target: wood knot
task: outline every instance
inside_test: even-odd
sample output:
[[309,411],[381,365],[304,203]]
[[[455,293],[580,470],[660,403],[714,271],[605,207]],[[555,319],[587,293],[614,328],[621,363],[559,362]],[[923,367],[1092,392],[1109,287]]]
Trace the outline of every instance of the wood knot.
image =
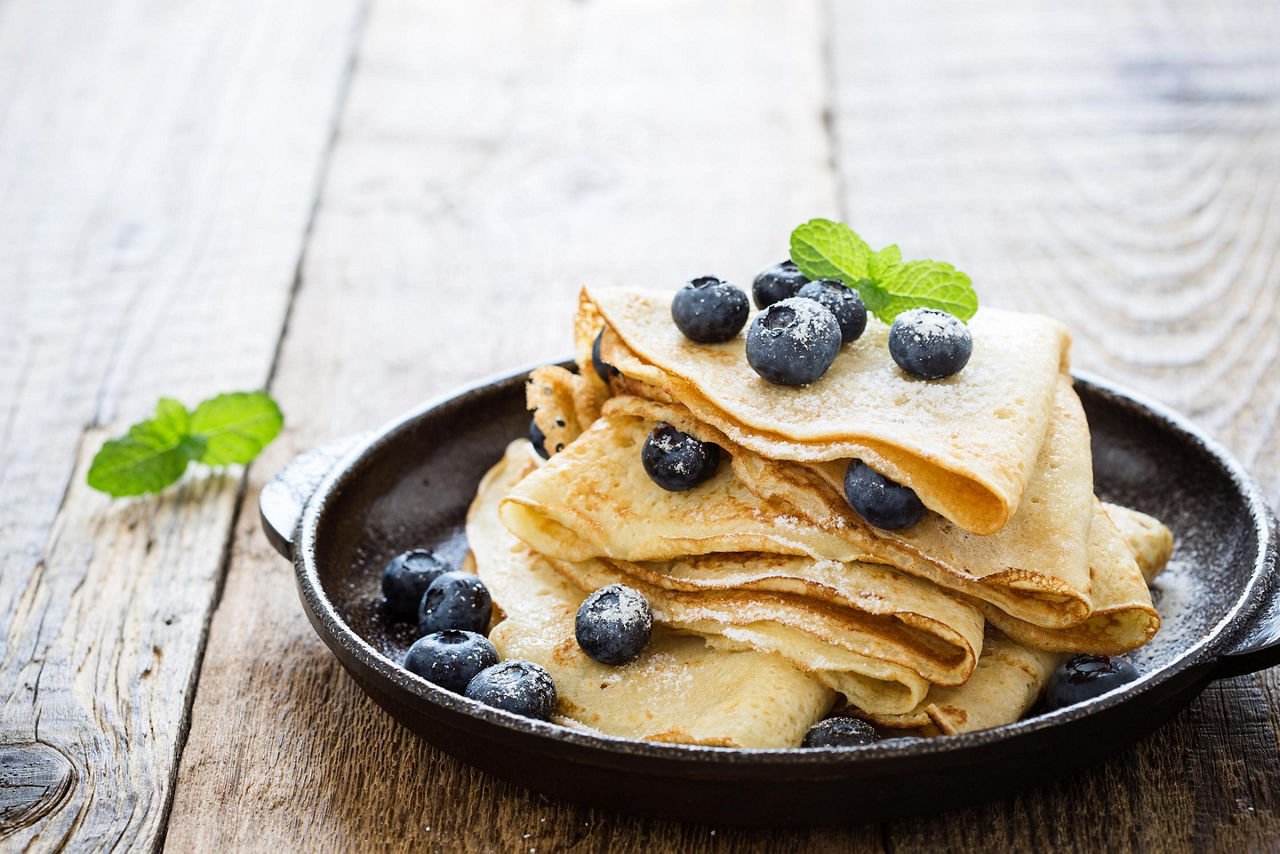
[[0,839],[36,822],[60,806],[74,785],[77,776],[73,764],[63,753],[48,745],[33,742],[22,744],[0,744]]

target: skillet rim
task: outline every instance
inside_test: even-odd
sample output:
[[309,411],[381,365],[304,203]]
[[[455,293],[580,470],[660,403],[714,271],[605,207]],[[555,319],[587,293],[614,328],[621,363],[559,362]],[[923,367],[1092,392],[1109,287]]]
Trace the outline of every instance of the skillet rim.
[[[432,685],[386,657],[344,622],[321,585],[316,562],[316,545],[326,509],[377,453],[438,409],[482,395],[508,393],[506,386],[521,385],[531,368],[550,363],[542,363],[493,376],[434,398],[358,439],[327,472],[305,504],[291,539],[297,586],[313,626],[341,661],[348,656],[385,683],[379,687],[407,705],[423,703],[498,727],[498,734],[510,737],[532,736],[522,744],[552,755],[564,743],[618,761],[641,758],[698,769],[744,766],[817,772],[879,770],[896,763],[914,764],[922,759],[954,759],[1032,739],[1041,731],[1059,729],[1137,701],[1197,669],[1206,674],[1215,662],[1224,659],[1230,643],[1249,630],[1250,616],[1266,605],[1263,594],[1276,591],[1276,525],[1258,486],[1224,447],[1167,406],[1088,372],[1072,371],[1078,391],[1097,396],[1189,444],[1199,446],[1227,476],[1252,516],[1257,553],[1246,584],[1225,615],[1197,642],[1172,661],[1092,701],[985,730],[939,738],[896,738],[857,748],[733,748],[637,741],[532,720],[490,707]],[[1185,693],[1178,709],[1196,695]]]

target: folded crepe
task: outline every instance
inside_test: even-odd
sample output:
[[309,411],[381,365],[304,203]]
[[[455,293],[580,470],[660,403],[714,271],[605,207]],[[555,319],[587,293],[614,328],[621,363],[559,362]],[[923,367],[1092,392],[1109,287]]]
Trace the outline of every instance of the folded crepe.
[[575,374],[558,366],[542,366],[532,371],[526,382],[526,406],[533,414],[533,423],[543,432],[545,448],[550,453],[556,453],[583,432],[598,416],[606,396],[602,384],[589,382],[586,376]]
[[[1078,648],[1042,649],[1011,637],[990,626],[983,642],[982,654],[971,678],[961,686],[933,686],[917,708],[904,715],[887,715],[857,712],[886,727],[921,730],[928,734],[954,734],[980,730],[1017,721],[1034,705],[1053,671],[1072,652],[1080,652]],[[1120,545],[1130,557],[1147,556],[1147,567],[1153,575],[1162,570],[1171,553],[1171,539],[1167,528],[1152,518],[1134,510],[1106,504],[1104,508],[1108,526],[1111,519],[1121,519],[1123,535]]]
[[[667,420],[707,440],[727,443],[726,436],[675,417],[677,407],[626,397],[614,398],[585,434],[511,491],[499,510],[505,525],[539,552],[565,562],[601,558],[638,564],[729,552],[760,552],[774,556],[771,578],[754,580],[754,589],[793,592],[823,584],[808,577],[832,564],[888,563],[964,595],[1012,637],[1046,648],[1116,654],[1137,648],[1153,636],[1160,623],[1140,570],[1101,505],[1087,492],[1084,518],[1061,507],[1063,494],[1077,501],[1080,478],[1068,449],[1079,453],[1079,430],[1072,430],[1072,441],[1058,441],[1055,427],[1042,457],[1046,462],[1030,484],[1028,504],[1000,534],[982,538],[967,534],[934,514],[907,532],[883,532],[860,521],[830,484],[801,464],[769,461],[729,443],[731,460],[708,482],[686,492],[663,491],[644,474],[639,452],[650,425],[623,411]],[[1079,552],[1084,568],[1071,597],[1062,577]],[[1054,608],[1082,610],[1072,628]],[[648,582],[681,589],[649,574]],[[1159,523],[1144,517],[1155,532],[1166,532]],[[776,560],[783,555],[803,555],[807,560]],[[828,590],[835,573],[825,568]],[[1080,406],[1073,393],[1064,399]],[[1072,418],[1056,424],[1078,424]]]
[[784,658],[751,650],[731,651],[712,649],[699,636],[681,635],[659,625],[641,658],[620,668],[603,665],[585,656],[576,644],[573,621],[584,594],[499,523],[497,503],[536,464],[528,441],[512,442],[502,460],[484,477],[467,517],[467,535],[478,574],[490,590],[502,619],[489,634],[502,657],[530,660],[547,668],[555,680],[558,696],[556,722],[629,739],[747,748],[780,748],[797,746],[806,731],[830,709],[836,694],[819,681],[793,667]]
[[1139,511],[1104,502],[1107,515],[1134,552],[1134,558],[1145,581],[1149,583],[1165,568],[1172,555],[1173,547],[1173,533],[1158,520]]
[[[1017,619],[985,602],[982,607],[988,620],[1018,642],[1044,650],[1117,655],[1132,651],[1147,643],[1158,631],[1161,621],[1152,601],[1145,577],[1137,561],[1138,549],[1156,572],[1155,561],[1162,568],[1169,555],[1162,544],[1172,541],[1167,528],[1157,521],[1136,511],[1096,501],[1089,539],[1089,559],[1094,609],[1086,620],[1074,626],[1058,629],[1048,629]],[[1124,536],[1114,521],[1117,517],[1125,520],[1128,537]]]
[[731,466],[722,465],[714,477],[688,492],[669,492],[656,485],[641,468],[640,452],[650,427],[636,417],[604,415],[546,464],[519,482],[501,502],[498,513],[509,530],[539,553],[562,560],[579,561],[602,556],[630,561],[663,560],[719,552],[761,552],[856,560],[865,552],[836,533],[788,516],[761,502],[735,475]]
[[[990,603],[1020,620],[1053,629],[1082,622],[1093,609],[1088,548],[1089,527],[1095,514],[1088,426],[1069,377],[1058,375],[1049,426],[1027,483],[1023,502],[1008,524],[991,536],[973,535],[934,512],[909,529],[888,532],[869,525],[850,509],[843,492],[845,462],[801,463],[769,459],[737,443],[722,431],[697,419],[687,407],[628,395],[613,397],[602,409],[607,415],[629,414],[653,421],[666,421],[700,439],[717,443],[730,453],[734,472],[748,489],[760,499],[847,541],[873,560],[887,562],[946,587]],[[819,556],[841,558],[841,554],[829,553]]]
[[822,380],[801,388],[772,385],[755,374],[745,358],[745,335],[721,344],[700,344],[687,339],[670,320],[670,293],[615,289],[584,290],[576,328],[580,353],[593,324],[605,323],[601,356],[630,380],[646,385],[658,399],[679,401],[698,418],[727,434],[734,442],[769,459],[814,462],[858,458],[886,476],[915,490],[924,504],[971,533],[990,534],[1003,528],[1018,507],[1047,430],[1059,374],[1066,369],[1069,337],[1065,327],[1050,318],[983,308],[969,323],[976,346],[964,371],[945,380],[923,381],[907,376],[887,356],[888,327],[872,318],[860,339],[843,348]]
[[[766,459],[731,443],[723,433],[695,420],[685,407],[624,395],[611,399],[603,410],[610,415],[627,414],[669,423],[706,441],[716,442],[730,451],[734,471],[754,495],[867,549],[869,560],[886,561],[977,600],[988,618],[1016,639],[1046,649],[1116,655],[1144,645],[1160,627],[1159,617],[1152,604],[1146,580],[1168,560],[1173,541],[1167,528],[1150,516],[1113,505],[1103,505],[1092,496],[1088,430],[1079,400],[1063,378],[1055,400],[1055,413],[1026,493],[1027,500],[1004,529],[984,538],[962,531],[935,513],[904,531],[883,531],[866,524],[847,506],[840,484],[818,466]],[[1089,616],[1070,627],[1056,609],[1086,608]],[[1142,543],[1143,554],[1132,555],[1123,540]],[[1127,538],[1116,528],[1120,524],[1133,529]]]
[[896,729],[920,729],[925,734],[955,734],[991,728],[1018,721],[1036,701],[1053,671],[1064,658],[1063,654],[1040,650],[1018,643],[992,627],[984,640],[982,655],[971,679],[961,686],[936,686],[930,689],[924,701],[910,712],[899,715],[885,715],[858,709],[850,711],[883,726]]
[[[922,701],[932,680],[916,671],[920,669],[944,675],[951,684],[966,679],[977,656],[965,657],[950,667],[938,661],[938,652],[931,655],[919,644],[876,633],[876,627],[863,626],[828,609],[778,596],[715,594],[683,594],[655,587],[617,570],[606,561],[590,560],[576,562],[549,560],[550,564],[585,595],[595,589],[620,582],[639,591],[649,603],[657,623],[683,632],[700,635],[717,648],[776,654],[844,696],[858,707],[886,714],[907,712]],[[914,666],[907,666],[894,659],[910,657]]]

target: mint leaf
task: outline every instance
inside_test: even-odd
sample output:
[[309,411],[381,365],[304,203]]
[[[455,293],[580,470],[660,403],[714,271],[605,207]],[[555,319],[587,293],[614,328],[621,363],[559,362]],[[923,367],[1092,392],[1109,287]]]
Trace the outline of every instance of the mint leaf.
[[191,416],[190,431],[205,442],[204,452],[197,458],[199,462],[210,465],[223,465],[249,462],[270,442],[277,436],[283,426],[283,414],[273,399],[263,392],[240,392],[219,395],[200,404]]
[[221,394],[202,403],[191,413],[178,401],[165,397],[158,400],[154,419],[134,424],[125,436],[107,441],[95,456],[87,476],[88,486],[116,497],[130,496],[159,491],[179,479],[192,460],[215,465],[248,462],[278,434],[283,422],[279,407],[264,392]]
[[963,321],[969,320],[977,311],[978,301],[969,277],[949,264],[929,260],[904,262],[898,245],[891,245],[875,252],[845,224],[823,219],[814,219],[796,228],[791,235],[791,257],[804,275],[811,279],[838,279],[848,286],[859,291],[868,310],[885,323],[891,323],[898,314],[912,308],[927,307],[947,311]]
[[880,286],[887,298],[872,311],[883,321],[889,324],[900,313],[909,309],[923,307],[941,309],[967,322],[977,311],[978,303],[970,278],[947,263],[926,260],[910,262],[900,267]]
[[170,437],[177,443],[190,432],[190,414],[180,402],[171,398],[160,398],[157,403],[155,417],[149,422],[141,423],[152,427],[159,434]]
[[849,285],[866,276],[872,253],[869,246],[845,224],[825,219],[813,219],[793,230],[790,242],[791,259],[806,277],[812,280],[823,279],[838,279]]
[[884,281],[894,276],[902,265],[902,255],[898,246],[894,244],[884,248],[871,257],[868,267],[868,278],[877,281]]
[[191,459],[190,451],[184,444],[185,435],[175,435],[163,425],[158,425],[154,422],[145,422],[132,426],[125,437],[107,441],[94,458],[87,476],[88,486],[116,497],[130,496],[158,491],[181,477]]

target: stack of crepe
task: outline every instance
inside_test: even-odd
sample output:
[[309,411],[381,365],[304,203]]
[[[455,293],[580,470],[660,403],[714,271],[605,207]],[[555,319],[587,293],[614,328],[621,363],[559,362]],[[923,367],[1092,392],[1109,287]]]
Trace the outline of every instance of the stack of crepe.
[[[670,293],[625,290],[583,291],[575,326],[578,373],[548,366],[531,374],[527,395],[551,458],[543,463],[519,440],[483,481],[467,522],[472,554],[503,618],[490,634],[503,657],[531,659],[550,669],[560,694],[558,721],[628,738],[746,747],[795,747],[810,726],[834,708],[920,735],[952,734],[1015,722],[1033,705],[1053,669],[1070,653],[1124,654],[1146,643],[1160,626],[1146,583],[1168,560],[1173,538],[1159,521],[1094,496],[1088,427],[1067,371],[1069,336],[1050,318],[983,308],[972,320],[973,356],[962,372],[946,380],[924,381],[906,376],[887,355],[887,327],[872,318],[863,337],[844,348],[823,378],[804,388],[770,385],[748,367],[744,335],[722,344],[698,344],[684,337],[670,319]],[[621,582],[645,594],[658,627],[643,656],[624,667],[607,667],[584,656],[574,640],[574,614],[588,591]],[[711,480],[685,492],[666,492],[645,475],[640,452],[648,432],[660,421],[721,447],[727,457]],[[921,523],[899,532],[874,529],[849,508],[841,483],[852,458],[913,489],[929,511]],[[599,335],[599,356],[612,367],[606,384],[592,368],[591,350]]]

